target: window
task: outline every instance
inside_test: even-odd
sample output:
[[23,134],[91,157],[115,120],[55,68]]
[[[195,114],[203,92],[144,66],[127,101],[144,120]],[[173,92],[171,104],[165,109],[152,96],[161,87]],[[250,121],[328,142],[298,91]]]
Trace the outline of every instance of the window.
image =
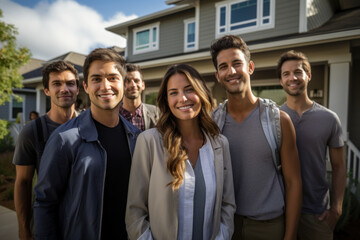
[[196,31],[196,24],[194,19],[186,19],[188,20],[184,20],[185,29],[184,33],[185,32],[184,50],[185,52],[197,50]]
[[274,27],[275,4],[275,0],[240,0],[235,1],[231,1],[221,2],[216,5],[216,31],[217,35],[246,33],[247,32],[262,30]]
[[10,107],[10,120],[16,120],[19,113],[24,113],[25,109],[25,96],[23,95],[17,95],[22,98],[20,99],[16,98],[12,96],[11,98]]
[[146,103],[156,105],[157,103],[157,99],[159,88],[157,87],[152,87],[148,88],[148,87],[143,91],[142,101]]
[[159,23],[154,24],[143,27],[134,29],[134,42],[133,47],[134,45],[133,53],[136,54],[154,51],[159,49]]

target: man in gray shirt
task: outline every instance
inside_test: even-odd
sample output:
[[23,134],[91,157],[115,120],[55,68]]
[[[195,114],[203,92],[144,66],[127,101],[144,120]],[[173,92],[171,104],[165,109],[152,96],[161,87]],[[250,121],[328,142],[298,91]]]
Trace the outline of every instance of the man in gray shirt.
[[[212,60],[216,69],[216,77],[219,83],[225,88],[228,100],[214,111],[213,117],[222,132],[229,140],[230,149],[233,171],[235,198],[237,208],[235,216],[235,231],[233,239],[262,239],[266,240],[273,239],[295,239],[301,205],[301,186],[300,167],[295,139],[295,131],[288,115],[280,110],[273,104],[265,104],[266,100],[255,97],[251,89],[250,78],[255,68],[254,64],[250,59],[250,52],[245,42],[237,36],[228,35],[216,40],[211,47]],[[268,140],[262,123],[273,125],[275,120],[266,122],[260,119],[264,111],[278,111],[277,117],[281,123],[281,133],[282,143],[276,150],[280,153],[282,169],[284,179],[285,191],[282,191],[282,178],[273,162],[273,148]]]
[[[43,85],[45,94],[50,97],[51,105],[51,109],[44,115],[26,124],[20,133],[15,148],[13,162],[16,166],[16,176],[14,194],[14,201],[18,219],[19,231],[19,239],[32,239],[30,223],[32,216],[31,212],[32,184],[35,170],[38,171],[41,156],[46,140],[57,127],[76,116],[74,104],[79,92],[79,81],[78,72],[71,63],[63,61],[57,61],[51,63],[44,67],[43,72]],[[42,127],[41,132],[36,126]],[[37,121],[42,124],[37,125]]]
[[[282,55],[278,62],[277,73],[281,84],[286,93],[287,101],[280,109],[289,114],[296,130],[296,138],[301,166],[301,170],[303,185],[303,203],[298,232],[298,239],[302,240],[307,239],[333,239],[333,233],[336,223],[342,212],[342,205],[346,181],[346,168],[344,156],[344,142],[342,136],[341,124],[338,117],[335,113],[313,101],[308,96],[307,91],[308,85],[311,79],[311,67],[309,61],[303,53],[292,51],[288,51]],[[330,159],[332,170],[332,200],[330,206],[329,187],[326,178],[326,151],[329,146]]]

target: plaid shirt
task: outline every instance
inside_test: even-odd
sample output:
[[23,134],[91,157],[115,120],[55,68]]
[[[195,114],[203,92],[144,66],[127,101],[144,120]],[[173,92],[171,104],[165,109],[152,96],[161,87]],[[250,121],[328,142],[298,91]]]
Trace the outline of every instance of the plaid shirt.
[[143,110],[142,112],[143,107],[142,102],[139,107],[136,109],[135,114],[133,114],[122,107],[122,104],[120,107],[120,113],[124,118],[135,126],[142,131],[146,130],[145,129],[145,125],[143,115]]

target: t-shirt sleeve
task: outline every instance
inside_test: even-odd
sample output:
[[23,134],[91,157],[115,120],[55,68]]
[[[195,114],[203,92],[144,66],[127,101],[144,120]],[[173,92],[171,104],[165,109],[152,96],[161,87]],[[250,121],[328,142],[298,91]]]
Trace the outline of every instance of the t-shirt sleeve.
[[340,120],[336,114],[335,113],[333,117],[334,119],[332,129],[331,136],[328,142],[328,146],[331,148],[336,148],[344,146],[344,142],[342,132],[341,124]]
[[13,160],[13,164],[18,165],[36,165],[37,154],[35,141],[36,141],[34,134],[34,130],[33,129],[35,121],[31,122],[24,126],[17,139]]

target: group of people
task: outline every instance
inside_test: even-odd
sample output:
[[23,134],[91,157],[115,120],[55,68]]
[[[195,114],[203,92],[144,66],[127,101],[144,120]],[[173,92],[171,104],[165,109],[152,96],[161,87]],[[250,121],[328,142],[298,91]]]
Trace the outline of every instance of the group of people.
[[[277,69],[279,80],[286,93],[287,101],[279,109],[273,101],[256,97],[251,90],[250,78],[255,69],[247,44],[238,36],[228,35],[215,40],[210,47],[217,81],[225,88],[227,100],[215,109],[213,97],[204,80],[197,70],[187,64],[176,64],[168,68],[160,85],[156,107],[141,102],[141,93],[146,88],[140,66],[125,63],[123,58],[112,49],[100,48],[93,50],[86,58],[83,69],[83,86],[90,99],[90,108],[78,115],[74,107],[79,88],[79,74],[71,64],[61,61],[51,63],[43,69],[44,93],[51,98],[51,109],[43,116],[25,126],[18,139],[13,162],[16,166],[15,203],[18,218],[20,239],[249,239],[332,239],[333,230],[341,212],[346,179],[343,141],[340,122],[336,114],[311,100],[306,93],[311,77],[311,68],[308,59],[301,52],[289,51],[280,56]],[[330,202],[329,186],[326,180],[326,153],[328,147],[332,168],[332,197]],[[35,172],[38,176],[35,190],[35,202],[32,209],[32,183]],[[31,222],[34,209],[34,228]]]

